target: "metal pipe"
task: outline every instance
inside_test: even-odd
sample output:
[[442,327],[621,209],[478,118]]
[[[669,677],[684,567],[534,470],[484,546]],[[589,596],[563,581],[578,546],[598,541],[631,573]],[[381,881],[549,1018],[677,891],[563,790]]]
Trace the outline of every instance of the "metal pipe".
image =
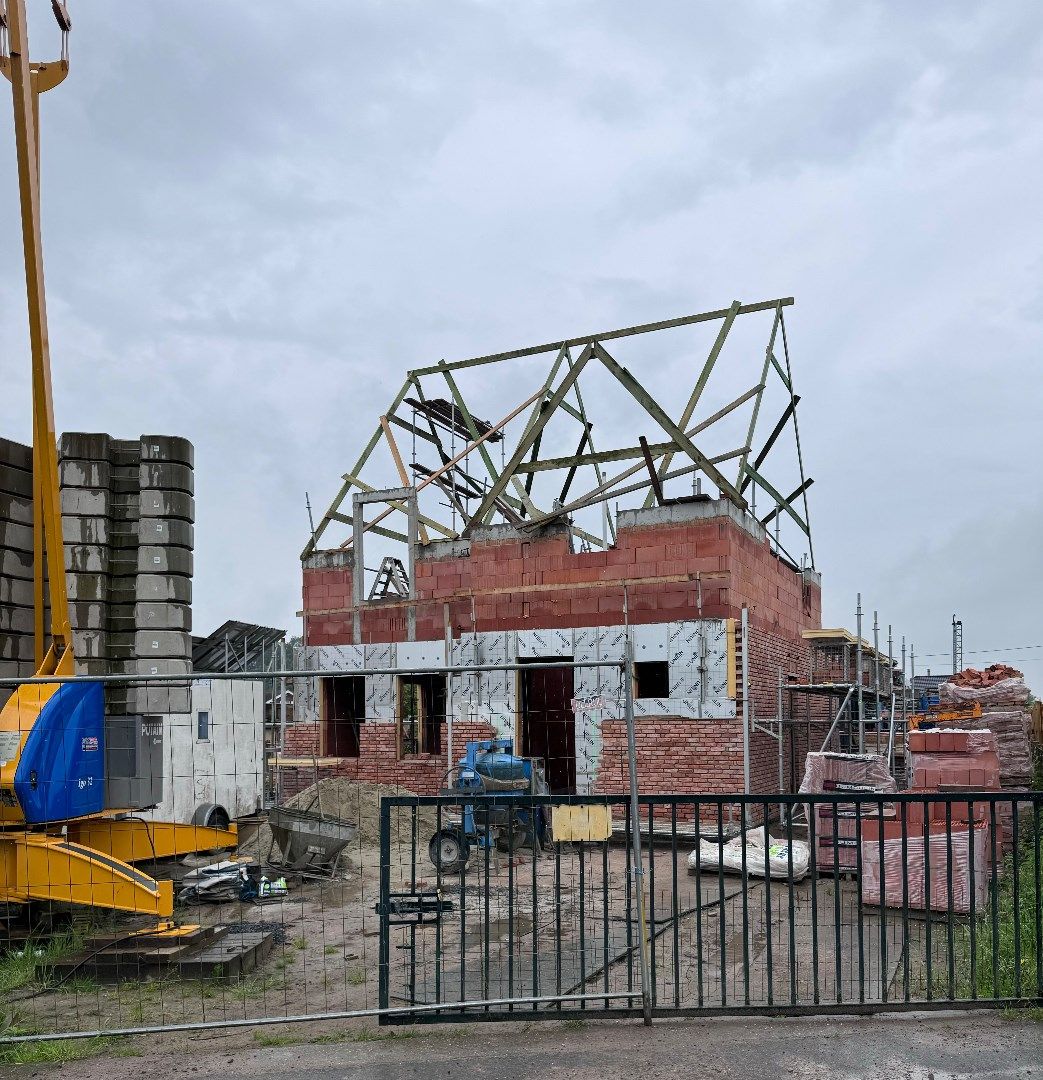
[[[742,634],[740,640],[740,644],[743,651],[743,793],[749,796],[749,610],[744,603],[742,621]],[[743,822],[744,828],[747,823]]]
[[155,1034],[166,1032],[206,1030],[328,1020],[414,1016],[418,1013],[454,1012],[469,1008],[486,1010],[491,1006],[503,1006],[595,1000],[639,998],[641,993],[624,991],[607,993],[603,990],[596,994],[570,994],[489,999],[431,1004],[424,1003],[401,1007],[349,1010],[278,1017],[261,1017],[192,1023],[100,1029],[85,1031],[9,1036],[0,1039],[0,1045],[45,1041]]
[[835,716],[824,740],[822,746],[824,752],[836,729],[853,693],[853,688],[849,688]]
[[778,680],[777,697],[779,730],[778,747],[779,792],[782,792],[784,785],[784,756],[783,733],[783,677],[782,668],[778,667]]
[[857,596],[856,619],[856,671],[857,705],[858,745],[860,755],[864,750],[865,741],[864,736],[863,690],[862,667],[863,660],[862,645],[862,615],[861,596],[860,592]]
[[906,641],[903,634],[901,645],[901,669],[902,691],[902,712],[903,730],[907,730],[908,720],[908,690],[906,670]]
[[625,642],[625,657],[623,669],[625,712],[627,735],[630,796],[631,842],[633,849],[633,870],[640,941],[639,957],[643,1018],[646,1026],[651,1025],[651,991],[648,952],[649,948],[645,909],[643,856],[639,814],[638,783],[632,676],[633,671],[632,644],[628,636]]
[[[279,734],[278,747],[280,754],[283,750],[287,723],[287,704],[286,700],[287,686],[286,676],[282,674],[280,678]],[[280,665],[284,670],[286,667],[286,660],[289,647],[284,641],[280,646]]]

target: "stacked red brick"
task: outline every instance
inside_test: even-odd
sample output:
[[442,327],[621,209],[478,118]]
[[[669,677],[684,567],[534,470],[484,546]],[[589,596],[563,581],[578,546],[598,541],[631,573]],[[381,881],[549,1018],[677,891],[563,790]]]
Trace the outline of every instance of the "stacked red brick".
[[[906,804],[904,818],[882,823],[863,834],[861,887],[863,902],[888,906],[961,912],[980,909],[986,901],[991,862],[990,805],[985,801],[926,800]],[[999,790],[1000,765],[992,732],[938,728],[911,732],[908,738],[909,765],[913,783],[908,794],[935,795]]]
[[[882,810],[884,816],[894,815],[894,803],[867,801],[863,806],[856,803],[808,804],[809,819],[814,818],[815,844],[815,862],[819,870],[857,870],[859,837],[865,838],[871,823],[879,819]],[[865,755],[822,752],[807,754],[804,779],[800,788],[801,793],[850,793],[858,795],[887,795],[895,792],[896,785],[883,758],[873,754]]]
[[1032,756],[1031,749],[1032,715],[1028,703],[1030,695],[1021,672],[1006,665],[993,665],[983,671],[966,669],[941,686],[939,696],[943,708],[964,709],[979,704],[983,716],[960,721],[962,727],[980,730],[987,729],[995,735],[1000,767],[1000,783],[1004,791],[1026,791],[1032,782]]

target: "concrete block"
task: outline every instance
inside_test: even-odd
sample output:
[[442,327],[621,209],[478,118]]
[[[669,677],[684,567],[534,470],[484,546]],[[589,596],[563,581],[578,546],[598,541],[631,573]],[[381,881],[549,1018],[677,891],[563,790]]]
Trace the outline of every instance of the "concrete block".
[[176,574],[191,577],[193,573],[193,556],[191,550],[173,545],[142,545],[137,548],[137,568],[140,574]]
[[0,547],[31,553],[33,549],[33,531],[31,527],[10,521],[0,520]]
[[61,511],[63,515],[67,514],[82,516],[105,516],[109,513],[111,498],[109,490],[105,488],[80,488],[63,488],[60,494]]
[[[188,675],[191,671],[191,660],[183,658],[156,658],[138,657],[133,663],[133,671],[139,676],[144,677],[155,676]],[[127,670],[131,670],[130,665]]]
[[155,630],[173,630],[192,631],[192,616],[191,607],[184,603],[148,602],[137,602],[133,609],[135,624],[144,631]]
[[121,499],[139,495],[140,487],[137,469],[133,468],[113,469],[110,486],[114,498]]
[[5,466],[10,466],[19,470],[32,472],[32,447],[4,438],[0,438],[0,470]]
[[0,464],[0,491],[25,499],[32,500],[32,473]]
[[163,715],[171,713],[188,713],[190,706],[190,689],[185,685],[163,685],[155,683],[150,685],[114,688],[106,690],[107,712],[110,700],[114,711],[118,710],[124,713],[149,713]]
[[77,630],[73,629],[73,648],[74,656],[78,659],[107,660],[106,642],[107,636],[104,631],[94,630]]
[[142,602],[169,601],[190,605],[192,597],[192,582],[189,577],[157,574],[138,574],[136,581],[136,600]]
[[139,659],[146,660],[157,658],[170,659],[183,659],[191,657],[192,647],[192,638],[191,633],[169,630],[138,631],[134,636],[134,648]]
[[140,514],[140,497],[136,495],[113,495],[108,511],[109,517],[113,522],[124,523],[131,522],[136,523]]
[[33,562],[31,553],[22,552],[9,549],[0,548],[0,577],[7,577],[32,580],[33,574]]
[[136,532],[139,544],[153,546],[174,545],[191,550],[194,546],[194,527],[190,522],[174,518],[148,518],[137,523]]
[[70,621],[74,629],[99,631],[108,629],[109,605],[102,602],[71,602],[69,606],[70,614]]
[[83,676],[106,676],[114,673],[112,669],[112,662],[106,658],[97,658],[83,657],[77,653],[76,658],[76,674]]
[[65,566],[67,573],[77,573],[108,574],[110,563],[110,549],[107,545],[87,544],[66,544],[64,548]]
[[59,457],[64,458],[78,459],[92,461],[107,461],[110,456],[113,441],[107,433],[96,433],[68,432],[61,435],[59,441]]
[[84,544],[107,545],[111,543],[109,526],[107,516],[80,516],[63,514],[62,524],[64,541],[68,544]]
[[194,494],[194,476],[192,467],[183,464],[155,461],[142,461],[139,468],[139,485],[142,490],[158,490],[166,492],[183,492],[190,495]]
[[0,489],[0,520],[12,521],[18,524],[31,526],[33,519],[33,509],[31,499],[25,496],[15,495]]
[[0,660],[19,661],[25,661],[32,662],[34,658],[34,640],[32,634],[12,634],[0,634]]
[[166,435],[142,435],[140,441],[140,454],[142,461],[163,462],[172,462],[182,464],[192,468],[194,464],[194,448],[192,443],[187,439],[181,437]]
[[0,577],[0,604],[10,604],[28,607],[33,607],[34,601],[33,584],[31,580],[25,580],[9,577]]
[[64,458],[59,461],[59,482],[62,487],[109,488],[111,484],[111,467],[107,460],[96,461]]
[[179,519],[191,523],[195,520],[194,499],[190,494],[178,491],[150,491],[143,491],[138,504],[138,513],[141,518],[167,517]]
[[34,616],[32,607],[6,605],[0,605],[0,634],[16,633],[23,634],[32,634],[34,630]]
[[107,574],[97,573],[74,573],[67,575],[68,592],[70,601],[103,602],[107,601],[109,593],[109,579]]
[[115,466],[136,466],[140,463],[141,449],[139,440],[112,440],[110,458]]

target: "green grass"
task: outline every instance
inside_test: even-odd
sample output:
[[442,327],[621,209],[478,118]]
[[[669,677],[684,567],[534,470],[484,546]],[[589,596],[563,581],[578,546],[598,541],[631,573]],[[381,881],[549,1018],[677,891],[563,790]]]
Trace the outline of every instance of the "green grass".
[[577,1031],[585,1029],[587,1025],[586,1021],[578,1018],[570,1018],[563,1021],[561,1025],[561,1029],[568,1031]]
[[268,974],[257,976],[253,975],[244,977],[230,987],[228,993],[233,999],[243,1001],[262,996],[268,991],[282,989],[283,983],[273,975]]
[[307,946],[307,939],[302,936],[294,939],[292,942],[293,947],[298,950],[303,951]]
[[20,948],[9,952],[0,959],[0,993],[8,993],[35,983],[46,982],[50,974],[50,968],[57,962],[83,949],[83,930],[74,930],[52,935],[47,938],[30,939]]
[[1026,1021],[1043,1022],[1043,1008],[1014,1008],[1010,1009],[1005,1009],[1002,1014],[1005,1019],[1015,1021]]
[[367,975],[365,969],[360,966],[355,966],[348,970],[346,977],[348,984],[352,986],[361,986],[365,984],[367,980]]
[[260,1047],[279,1047],[299,1044],[303,1041],[300,1037],[289,1035],[282,1035],[259,1032],[254,1032],[254,1038]]
[[341,951],[341,947],[336,945],[327,945],[324,949],[325,955],[333,955],[337,954]]
[[[1043,836],[1033,836],[1030,819],[1022,817],[1022,831],[1027,834],[1016,853],[1019,873],[1018,887],[1020,986],[1017,978],[1015,950],[1016,926],[1015,922],[1014,853],[1006,858],[996,892],[995,934],[991,898],[988,910],[975,921],[975,968],[973,984],[979,998],[1035,998],[1043,995],[1043,986],[1037,986],[1037,957],[1041,944],[1036,938],[1035,859],[1043,866]],[[963,957],[958,974],[958,993],[970,997],[972,986],[970,928],[965,926],[960,929]],[[994,944],[997,962],[994,966]]]
[[4,1046],[0,1046],[0,1066],[17,1065],[58,1064],[82,1060],[107,1053],[117,1056],[137,1056],[141,1051],[120,1037],[107,1036],[87,1039],[43,1040]]

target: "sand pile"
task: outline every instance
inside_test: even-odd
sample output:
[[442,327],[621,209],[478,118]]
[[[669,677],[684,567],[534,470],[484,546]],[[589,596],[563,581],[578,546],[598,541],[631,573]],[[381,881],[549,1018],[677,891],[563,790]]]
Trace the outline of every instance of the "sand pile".
[[[380,800],[384,797],[413,795],[410,791],[397,785],[361,782],[341,777],[321,779],[284,803],[287,808],[321,812],[325,816],[352,822],[358,826],[358,836],[349,847],[349,851],[360,846],[377,847],[380,839]],[[391,844],[410,843],[414,811],[417,828],[417,852],[426,852],[428,841],[437,828],[437,807],[393,807],[391,815]],[[271,830],[266,823],[248,843],[240,846],[239,853],[248,857],[262,859],[266,857],[272,840]]]

